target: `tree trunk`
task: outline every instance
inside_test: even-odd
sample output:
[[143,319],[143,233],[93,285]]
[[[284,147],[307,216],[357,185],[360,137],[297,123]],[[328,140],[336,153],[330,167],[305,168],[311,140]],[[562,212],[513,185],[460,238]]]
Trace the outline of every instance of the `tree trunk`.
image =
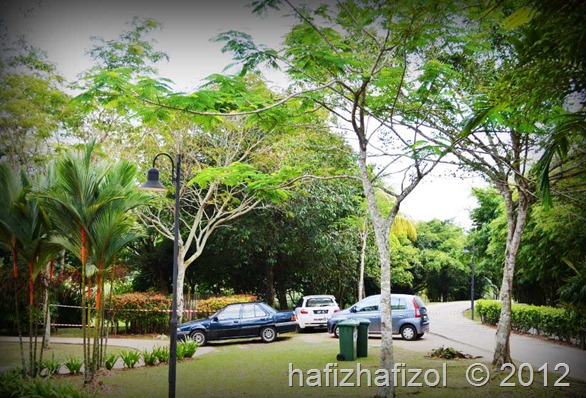
[[366,255],[367,241],[367,231],[368,221],[367,217],[365,217],[362,231],[360,235],[361,244],[360,261],[359,275],[358,290],[358,295],[357,299],[361,300],[365,297],[364,288],[365,259]]
[[[380,369],[392,370],[394,365],[393,350],[392,330],[391,291],[391,269],[389,249],[389,240],[390,226],[394,217],[391,215],[387,224],[379,212],[373,187],[368,173],[366,148],[361,148],[359,156],[359,164],[363,186],[373,226],[380,260],[381,273],[381,346]],[[395,397],[395,387],[393,377],[389,377],[389,385],[380,387],[377,396],[381,398]],[[394,205],[397,209],[393,208],[392,214],[398,212],[398,206]]]
[[[52,269],[53,263],[52,262],[47,265],[46,275],[47,273],[47,278],[44,279],[44,295],[43,302],[44,324],[43,345],[43,349],[50,349],[51,325],[50,308],[49,293],[50,277],[51,279]],[[41,361],[42,359],[42,353],[41,355]]]
[[512,297],[513,281],[517,255],[520,245],[523,232],[525,225],[529,202],[521,191],[516,202],[513,198],[513,194],[510,188],[507,184],[502,184],[499,188],[505,200],[505,208],[506,212],[508,229],[505,253],[505,260],[503,278],[500,294],[501,306],[501,311],[496,333],[496,342],[494,355],[492,363],[498,370],[505,363],[511,363],[510,346],[511,319]]
[[180,241],[178,246],[177,269],[177,286],[173,285],[173,289],[177,296],[177,323],[179,326],[182,322],[184,309],[184,300],[183,289],[185,277],[186,268],[184,260],[185,255],[183,245]]
[[266,301],[267,299],[267,304],[271,306],[274,306],[275,302],[274,275],[273,265],[271,264],[270,260],[267,261],[266,270],[266,278],[267,296]]

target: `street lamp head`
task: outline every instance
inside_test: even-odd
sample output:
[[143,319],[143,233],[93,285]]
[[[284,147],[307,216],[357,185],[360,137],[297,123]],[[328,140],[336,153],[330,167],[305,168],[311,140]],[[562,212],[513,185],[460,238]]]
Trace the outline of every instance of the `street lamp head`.
[[159,178],[159,174],[160,174],[158,169],[153,167],[153,168],[149,169],[147,175],[147,181],[139,186],[139,189],[144,190],[159,192],[163,192],[168,189],[160,182]]

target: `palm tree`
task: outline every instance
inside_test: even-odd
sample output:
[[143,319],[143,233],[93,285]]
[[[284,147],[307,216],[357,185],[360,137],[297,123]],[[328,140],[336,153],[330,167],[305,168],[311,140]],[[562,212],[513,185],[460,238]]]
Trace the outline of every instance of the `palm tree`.
[[136,189],[134,179],[136,172],[136,168],[128,163],[122,162],[111,169],[106,178],[104,188],[123,195],[123,199],[111,202],[95,220],[92,224],[89,232],[92,248],[92,260],[97,266],[96,302],[97,320],[96,334],[94,340],[93,366],[97,369],[102,366],[104,348],[103,342],[104,334],[104,309],[101,304],[104,288],[104,274],[110,270],[120,253],[127,245],[139,236],[135,221],[131,216],[130,210],[146,203],[148,196]]
[[[36,376],[39,370],[37,365],[42,359],[43,349],[37,362],[37,336],[39,321],[35,322],[35,318],[40,318],[36,310],[34,301],[35,293],[34,289],[37,278],[41,271],[52,259],[56,252],[55,247],[51,245],[49,239],[50,223],[48,218],[39,206],[36,200],[28,195],[33,185],[31,181],[23,171],[11,169],[7,164],[1,164],[0,173],[2,195],[8,206],[2,206],[0,213],[0,233],[2,242],[8,242],[13,254],[13,270],[16,281],[18,280],[18,264],[19,260],[27,265],[29,277],[29,299],[28,303],[29,321],[29,364],[28,373],[32,376]],[[22,343],[22,334],[19,329],[24,372],[27,368],[24,359],[24,351]],[[18,296],[15,301],[18,307]],[[15,283],[16,289],[19,283]]]
[[[50,187],[38,190],[36,194],[42,201],[43,205],[51,215],[58,233],[51,239],[54,244],[67,250],[80,260],[82,292],[88,292],[82,295],[82,322],[85,368],[83,381],[87,384],[92,380],[99,361],[97,355],[92,355],[90,338],[88,334],[88,324],[92,318],[91,304],[92,292],[91,284],[92,278],[97,279],[96,309],[100,309],[103,286],[104,267],[110,267],[120,250],[137,235],[131,231],[131,220],[128,215],[129,210],[145,202],[147,196],[134,190],[135,167],[126,162],[120,162],[115,165],[94,161],[93,156],[95,145],[91,142],[81,151],[70,151],[53,165],[56,180]],[[96,348],[96,338],[101,335],[97,330],[93,340]],[[94,347],[94,353],[99,352]]]
[[10,167],[8,163],[0,163],[0,203],[3,203],[0,207],[0,243],[12,252],[13,260],[13,268],[16,318],[16,324],[19,337],[22,365],[23,372],[26,368],[19,311],[18,289],[19,287],[18,279],[19,275],[18,270],[18,237],[23,235],[20,222],[17,215],[16,209],[19,203],[25,202],[26,189],[25,188],[26,176]]

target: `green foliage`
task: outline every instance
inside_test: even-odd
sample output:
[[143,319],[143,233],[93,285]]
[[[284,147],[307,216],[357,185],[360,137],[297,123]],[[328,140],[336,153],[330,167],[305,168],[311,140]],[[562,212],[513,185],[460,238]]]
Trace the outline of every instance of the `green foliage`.
[[176,351],[176,356],[177,360],[180,360],[184,358],[185,352],[185,346],[181,344],[177,344]]
[[[186,337],[185,340],[178,343],[178,350],[180,345],[181,346],[182,352],[182,358],[192,358],[195,353],[196,353],[198,346],[196,342],[192,339],[190,337]],[[179,359],[179,350],[177,356]]]
[[[519,304],[512,305],[512,328],[522,332],[534,332],[538,334],[566,341],[583,338],[583,334],[586,329],[586,320],[580,314],[560,308]],[[480,315],[483,322],[494,324],[498,323],[500,317],[501,303],[497,301],[485,300],[476,300],[476,311]]]
[[129,368],[134,368],[136,364],[137,364],[141,357],[141,353],[137,351],[128,351],[124,350],[120,352],[120,356],[123,362],[123,365]]
[[64,364],[71,374],[75,375],[80,373],[83,365],[83,361],[76,357],[72,357],[67,360],[66,360]]
[[114,353],[109,353],[111,354],[107,354],[105,358],[105,366],[107,370],[111,370],[113,369],[118,358],[119,357],[118,354]]
[[157,363],[158,359],[157,353],[153,351],[143,350],[142,355],[142,357],[144,361],[145,366],[153,366]]
[[44,369],[46,371],[46,375],[50,377],[51,376],[59,372],[60,369],[62,364],[61,361],[55,359],[54,354],[53,352],[51,359],[44,359],[40,366],[41,373]]
[[168,363],[170,359],[170,355],[169,348],[168,346],[164,346],[162,347],[158,347],[154,348],[152,352],[160,363]]
[[235,295],[223,297],[213,297],[202,300],[199,301],[197,305],[197,312],[205,316],[209,316],[215,313],[227,305],[232,303],[243,302],[249,302],[256,301],[257,298],[252,295],[239,294],[241,295]]
[[200,170],[197,175],[188,182],[188,185],[196,184],[201,188],[206,188],[213,183],[224,185],[228,187],[241,186],[247,187],[247,191],[256,196],[276,203],[288,199],[287,191],[283,188],[285,184],[301,174],[298,168],[287,167],[279,169],[277,172],[269,174],[263,173],[256,169],[253,165],[238,162],[234,162],[227,166],[217,167],[207,167]]
[[97,393],[78,389],[70,385],[56,382],[51,379],[42,379],[38,378],[32,379],[23,379],[21,373],[15,369],[11,371],[0,372],[0,396],[5,397],[25,397],[48,398],[86,398],[95,397]]
[[468,268],[469,263],[463,258],[462,251],[466,243],[463,231],[449,220],[445,221],[435,219],[425,222],[419,222],[417,226],[417,240],[414,245],[419,251],[418,255],[422,270],[414,270],[415,275],[424,280],[419,283],[425,287],[428,298],[432,301],[440,301],[464,299],[469,297],[469,279],[470,272]]
[[168,319],[169,315],[166,311],[170,309],[171,305],[171,298],[157,293],[149,292],[144,293],[140,292],[131,293],[112,296],[110,307],[114,322],[124,322],[130,325],[128,330],[133,333],[149,333],[162,332],[168,328]]
[[55,73],[55,65],[48,61],[46,55],[39,49],[32,47],[22,38],[11,44],[2,32],[0,50],[2,57],[0,61],[0,130],[0,146],[2,153],[13,166],[19,165],[27,170],[43,170],[53,154],[55,145],[52,137],[61,129],[61,133],[68,135],[63,128],[67,120],[67,116],[64,112],[69,97],[63,90],[63,78]]

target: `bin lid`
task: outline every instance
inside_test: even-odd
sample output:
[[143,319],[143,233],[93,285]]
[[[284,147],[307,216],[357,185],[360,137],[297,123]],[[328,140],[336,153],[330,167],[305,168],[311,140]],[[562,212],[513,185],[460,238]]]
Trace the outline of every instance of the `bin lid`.
[[355,321],[359,322],[360,325],[370,325],[371,321],[367,319],[363,318],[355,318]]
[[337,323],[338,326],[343,326],[356,327],[358,326],[360,322],[358,320],[352,319],[347,319]]

